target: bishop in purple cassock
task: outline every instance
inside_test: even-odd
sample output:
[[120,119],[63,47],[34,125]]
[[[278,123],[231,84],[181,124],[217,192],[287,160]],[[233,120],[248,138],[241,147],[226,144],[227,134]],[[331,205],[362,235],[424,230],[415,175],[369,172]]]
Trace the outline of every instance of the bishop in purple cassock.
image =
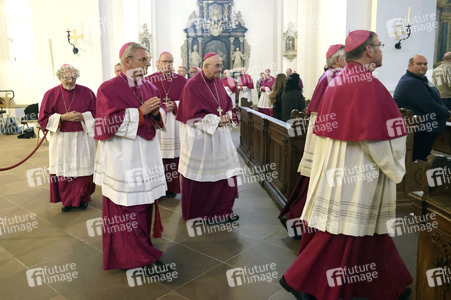
[[80,74],[78,70],[71,65],[65,64],[57,71],[57,76],[60,80],[61,84],[51,89],[44,94],[38,121],[42,129],[49,131],[49,162],[50,184],[50,203],[63,202],[62,212],[68,211],[73,207],[86,208],[91,200],[91,195],[95,189],[93,181],[95,147],[93,127],[96,108],[96,97],[90,89],[81,85],[77,85],[76,81]]
[[234,200],[238,197],[236,175],[240,173],[240,167],[236,150],[228,127],[231,119],[232,103],[225,90],[219,78],[222,67],[222,61],[218,54],[210,53],[205,56],[203,64],[203,70],[188,81],[182,93],[177,119],[181,124],[181,151],[179,171],[183,176],[182,183],[182,213],[184,221],[196,218],[202,218],[228,220],[237,220],[237,215],[233,214],[233,208]]
[[176,119],[182,91],[187,81],[185,77],[172,72],[172,66],[174,59],[172,54],[168,52],[163,52],[160,56],[158,64],[160,71],[152,74],[144,78],[154,84],[158,89],[161,101],[165,103],[167,111],[165,126],[166,131],[158,131],[158,135],[160,142],[160,146],[165,172],[167,187],[166,196],[171,198],[180,192],[180,183],[178,169],[180,153],[180,136],[179,123]]
[[158,89],[151,83],[143,79],[150,63],[145,47],[137,43],[125,43],[120,52],[122,71],[118,76],[103,83],[99,88],[97,94],[97,117],[95,127],[95,137],[99,142],[97,150],[94,181],[102,187],[103,201],[102,215],[103,231],[103,261],[105,270],[142,268],[141,273],[146,272],[154,265],[158,265],[162,252],[152,245],[150,234],[153,208],[155,211],[154,237],[160,237],[162,229],[158,209],[158,199],[163,196],[167,190],[157,131],[164,126],[162,114],[165,107],[160,102]]

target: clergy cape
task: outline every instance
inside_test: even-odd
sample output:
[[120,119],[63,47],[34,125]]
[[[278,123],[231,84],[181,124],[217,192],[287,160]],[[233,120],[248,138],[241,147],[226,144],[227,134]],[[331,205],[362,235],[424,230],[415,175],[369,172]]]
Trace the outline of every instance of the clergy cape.
[[[97,151],[94,179],[97,184],[102,186],[102,194],[118,205],[129,206],[154,203],[156,199],[164,195],[167,190],[158,137],[156,135],[156,129],[164,126],[160,115],[158,124],[151,114],[144,116],[142,125],[140,125],[139,107],[141,102],[136,95],[143,96],[144,101],[159,96],[158,89],[151,83],[147,81],[135,82],[131,81],[132,87],[128,85],[128,79],[122,72],[120,75],[103,83],[98,89],[97,98],[97,116],[95,132],[95,138],[100,140]],[[164,105],[160,110],[166,109]]]
[[[230,98],[232,103],[232,108],[234,107],[236,98],[236,92],[238,91],[235,80],[233,78],[229,76],[229,77],[221,79],[222,83],[227,94]],[[235,114],[236,116],[236,111],[233,111],[232,109],[232,115]],[[234,116],[234,120],[235,122],[235,118]]]
[[218,115],[218,104],[213,95],[217,98],[217,93],[219,96],[219,103],[224,115],[226,112],[232,118],[232,103],[225,90],[220,79],[216,78],[212,80],[207,79],[203,71],[201,71],[188,81],[183,90],[177,118],[181,123],[181,151],[179,169],[180,174],[189,179],[196,181],[217,181],[230,178],[238,174],[240,167],[237,154],[229,129],[225,127],[218,127],[220,119]]
[[251,76],[247,74],[243,74],[238,80],[238,86],[243,88],[242,89],[239,94],[238,102],[241,107],[241,98],[246,98],[248,102],[252,102],[252,89],[254,89],[254,85]]
[[[93,92],[88,88],[84,86],[76,84],[74,89],[68,91],[59,85],[47,91],[44,95],[40,110],[38,122],[43,129],[49,131],[49,173],[57,176],[72,177],[93,175],[95,151],[95,143],[93,139],[93,123],[96,112],[96,98]],[[76,111],[82,113],[84,120],[80,122],[61,121],[60,117],[67,112],[66,107],[68,111]]]
[[[305,220],[311,227],[334,234],[343,234],[353,236],[359,236],[388,233],[386,222],[395,217],[396,199],[396,184],[401,181],[405,173],[405,162],[406,136],[398,133],[390,137],[387,128],[391,118],[397,118],[404,124],[402,117],[385,87],[360,64],[358,72],[353,74],[342,71],[327,87],[321,102],[313,131],[317,136],[315,144],[309,187],[306,203],[301,219]],[[353,81],[346,77],[356,75],[361,79],[360,74],[367,74],[365,82]],[[374,124],[369,124],[366,119],[374,120]],[[334,126],[323,126],[328,122]],[[367,107],[373,107],[369,112]]]
[[[318,109],[321,103],[322,97],[328,85],[336,76],[342,69],[338,69],[332,68],[325,72],[318,82],[311,99],[311,101],[308,107],[307,112],[310,116],[308,126],[304,151],[298,170],[303,176],[310,177],[311,168],[313,159],[313,154],[317,136],[313,132],[315,125]],[[302,126],[306,125],[302,122],[300,122]]]
[[378,79],[374,77],[372,73],[367,67],[355,62],[350,62],[343,69],[332,81],[324,93],[321,105],[319,109],[314,133],[319,136],[328,137],[339,140],[346,141],[379,140],[377,141],[387,140],[407,135],[405,124],[401,114],[392,97],[388,91]]
[[175,104],[174,110],[166,115],[165,131],[159,131],[159,138],[162,157],[165,159],[172,159],[180,156],[180,136],[178,123],[175,118],[179,104],[182,91],[187,81],[186,78],[175,73],[170,73],[164,74],[161,72],[156,72],[146,77],[145,80],[149,81],[155,85],[159,92],[159,97],[162,103],[165,103],[166,92],[168,92],[168,96]]
[[235,81],[232,77],[228,77],[226,78],[222,78],[221,80],[224,87],[228,87],[229,88],[231,92],[236,93],[238,89]]
[[308,114],[311,114],[311,112],[318,112],[320,104],[321,104],[321,100],[327,87],[338,74],[342,69],[332,68],[330,68],[322,75],[316,86],[309,105],[307,111]]

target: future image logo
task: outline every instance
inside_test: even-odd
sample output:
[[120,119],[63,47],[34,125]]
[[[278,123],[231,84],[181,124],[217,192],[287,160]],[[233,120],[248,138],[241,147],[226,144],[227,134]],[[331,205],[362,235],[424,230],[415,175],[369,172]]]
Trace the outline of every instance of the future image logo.
[[78,273],[76,270],[76,263],[70,263],[62,265],[55,265],[51,267],[46,266],[39,268],[30,269],[26,271],[27,282],[30,287],[34,287],[41,286],[45,284],[52,284],[65,281],[70,282],[74,279],[78,277]]
[[226,231],[230,232],[237,228],[239,224],[237,221],[229,222],[229,217],[233,218],[234,214],[226,216],[220,216],[209,219],[205,218],[197,218],[191,219],[186,221],[187,230],[190,237],[194,237],[218,232]]
[[273,280],[278,278],[278,274],[275,263],[269,263],[271,264],[260,265],[256,265],[252,267],[246,266],[242,268],[237,268],[231,269],[226,271],[226,276],[229,287],[243,286],[242,285],[265,281],[270,282]]
[[445,284],[450,284],[451,282],[451,269],[450,269],[446,266],[444,267],[436,268],[427,270],[426,273],[428,284],[431,287],[441,286]]
[[436,219],[436,214],[434,213],[417,216],[418,215],[409,215],[402,218],[400,217],[387,220],[386,223],[388,234],[392,237],[400,236],[405,234],[416,233],[423,231],[431,232],[433,229],[438,227],[438,222],[434,219]]
[[346,266],[327,270],[326,273],[327,282],[330,287],[341,286],[345,284],[350,284],[363,282],[367,282],[369,283],[378,278],[378,273],[376,270],[376,263],[369,263],[364,265],[355,265],[350,267]]
[[48,168],[34,168],[36,169],[31,169],[26,171],[27,180],[30,187],[40,186],[44,184],[49,182],[49,177],[50,175],[48,171]]
[[430,187],[442,186],[443,185],[450,184],[451,182],[451,169],[446,166],[442,168],[441,167],[427,170],[426,173],[427,180]]
[[404,118],[400,117],[401,118],[396,118],[387,120],[386,123],[387,130],[390,137],[399,137],[403,136],[407,134],[407,127],[406,129]]

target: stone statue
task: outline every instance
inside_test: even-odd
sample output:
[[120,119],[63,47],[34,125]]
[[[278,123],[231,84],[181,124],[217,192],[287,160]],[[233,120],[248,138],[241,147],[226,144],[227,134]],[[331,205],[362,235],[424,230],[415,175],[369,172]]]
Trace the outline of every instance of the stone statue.
[[201,57],[199,53],[197,51],[197,45],[194,45],[193,47],[193,51],[190,53],[189,58],[190,66],[195,66],[199,67],[199,66],[201,62]]
[[233,65],[233,69],[239,69],[243,67],[244,65],[244,61],[245,57],[243,53],[241,53],[240,49],[237,47],[235,50],[235,51],[232,56]]

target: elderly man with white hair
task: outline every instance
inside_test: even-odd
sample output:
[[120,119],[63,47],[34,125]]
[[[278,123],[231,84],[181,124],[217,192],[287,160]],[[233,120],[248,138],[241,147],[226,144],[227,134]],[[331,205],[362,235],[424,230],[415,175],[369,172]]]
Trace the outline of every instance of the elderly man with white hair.
[[94,93],[87,87],[75,84],[80,74],[79,70],[68,64],[63,64],[56,73],[61,84],[47,91],[43,98],[38,121],[41,127],[49,132],[49,162],[50,184],[50,203],[63,202],[62,212],[67,212],[73,207],[79,207],[85,210],[91,200],[91,195],[95,189],[93,178],[95,151],[95,143],[93,137],[93,128],[96,105],[96,98]]

